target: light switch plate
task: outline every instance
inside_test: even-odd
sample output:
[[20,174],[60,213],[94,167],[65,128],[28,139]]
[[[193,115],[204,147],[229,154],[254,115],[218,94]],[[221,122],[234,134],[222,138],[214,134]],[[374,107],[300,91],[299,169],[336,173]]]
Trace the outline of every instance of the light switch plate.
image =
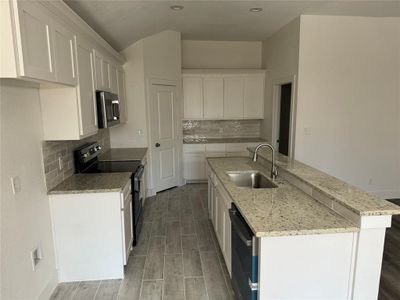
[[20,177],[18,176],[14,176],[16,177],[11,177],[11,181],[12,191],[14,195],[15,195],[20,192],[22,188],[21,183]]

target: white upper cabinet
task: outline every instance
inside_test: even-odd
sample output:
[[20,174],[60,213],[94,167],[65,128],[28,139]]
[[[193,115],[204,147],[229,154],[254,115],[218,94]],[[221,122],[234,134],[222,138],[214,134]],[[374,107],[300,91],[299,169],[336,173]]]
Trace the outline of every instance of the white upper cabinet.
[[103,58],[99,52],[95,50],[93,50],[94,68],[95,88],[97,90],[104,90],[105,85],[104,83],[103,72],[102,67],[103,69]]
[[219,119],[223,118],[224,108],[223,98],[224,92],[223,77],[211,77],[209,78],[207,77],[203,79],[204,106],[204,119]]
[[57,23],[53,23],[53,29],[52,33],[53,35],[54,61],[56,77],[56,81],[60,83],[72,85],[76,85],[77,81],[77,77],[75,65],[75,35],[64,27],[63,25]]
[[200,77],[183,77],[183,85],[184,107],[184,119],[203,119],[203,79]]
[[244,118],[255,118],[264,119],[264,88],[265,80],[264,76],[251,76],[245,77],[244,82]]
[[102,73],[103,81],[103,90],[107,91],[111,91],[110,81],[109,72],[109,65],[110,65],[108,61],[104,59],[102,61],[102,69],[101,67],[103,74]]
[[14,12],[18,12],[15,16],[16,28],[20,30],[15,31],[17,38],[19,55],[18,63],[20,76],[49,81],[55,81],[56,77],[54,70],[53,61],[52,39],[51,32],[51,19],[43,10],[40,3],[33,1],[20,1],[18,3],[13,1],[14,7],[13,5]]
[[93,60],[93,54],[91,48],[83,42],[78,40],[77,43],[77,61],[79,78],[78,76],[78,92],[80,124],[80,136],[87,136],[96,133],[98,129],[97,122],[97,115],[95,94],[94,87]]
[[125,74],[122,68],[121,68],[117,70],[117,86],[118,90],[117,92],[120,103],[120,123],[126,123],[127,117],[127,103],[126,99],[125,80]]
[[184,70],[183,77],[184,113],[184,119],[191,119],[200,120],[209,119],[213,120],[226,119],[264,119],[264,92],[265,70],[228,70]]
[[108,76],[109,74],[110,91],[115,94],[118,94],[118,90],[117,73],[117,68],[115,65],[109,64],[108,69],[109,69]]
[[244,102],[243,103],[244,93],[244,78],[241,76],[235,76],[231,77],[224,77],[224,119],[240,119],[244,116],[243,112],[243,108]]

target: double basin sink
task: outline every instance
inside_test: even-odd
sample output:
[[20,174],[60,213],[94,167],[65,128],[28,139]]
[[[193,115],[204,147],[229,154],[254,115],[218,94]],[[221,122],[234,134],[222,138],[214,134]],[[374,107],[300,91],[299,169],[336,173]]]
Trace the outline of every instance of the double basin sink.
[[231,181],[238,187],[244,187],[256,189],[266,189],[277,188],[278,186],[261,173],[257,171],[248,171],[244,172],[228,172],[226,173]]

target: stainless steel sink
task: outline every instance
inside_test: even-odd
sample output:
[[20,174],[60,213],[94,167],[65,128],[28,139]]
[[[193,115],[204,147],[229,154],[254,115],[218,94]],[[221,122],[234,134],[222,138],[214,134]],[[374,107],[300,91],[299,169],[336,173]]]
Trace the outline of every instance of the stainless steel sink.
[[230,179],[236,186],[241,187],[247,187],[257,189],[262,189],[277,188],[278,186],[258,171],[251,171],[247,172],[228,172],[226,173]]

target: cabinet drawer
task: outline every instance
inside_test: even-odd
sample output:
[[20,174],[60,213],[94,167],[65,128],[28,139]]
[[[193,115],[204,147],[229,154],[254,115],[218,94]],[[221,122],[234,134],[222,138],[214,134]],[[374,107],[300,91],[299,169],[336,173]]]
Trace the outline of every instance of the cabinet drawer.
[[206,144],[205,147],[205,151],[208,152],[225,152],[225,144],[223,143],[219,143],[215,144]]
[[204,153],[205,151],[205,144],[184,144],[183,147],[183,153]]

